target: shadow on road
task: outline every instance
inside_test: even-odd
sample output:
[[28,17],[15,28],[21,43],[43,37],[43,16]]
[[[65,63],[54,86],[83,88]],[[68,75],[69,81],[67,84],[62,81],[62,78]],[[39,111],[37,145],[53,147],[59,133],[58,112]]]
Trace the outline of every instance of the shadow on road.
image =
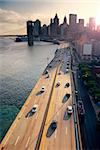
[[36,96],[38,96],[42,94],[43,93],[45,92],[42,91],[40,91],[36,93]]
[[64,114],[63,120],[69,120],[71,116],[72,115],[69,115],[66,111]]
[[35,113],[36,112],[32,112],[30,111],[26,114],[25,118],[27,118],[32,117]]

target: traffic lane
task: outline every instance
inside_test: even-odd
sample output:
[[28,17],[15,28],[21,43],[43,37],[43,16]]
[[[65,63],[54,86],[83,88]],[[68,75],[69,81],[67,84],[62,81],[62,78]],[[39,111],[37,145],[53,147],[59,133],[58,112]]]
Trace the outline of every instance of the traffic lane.
[[57,79],[58,76],[57,75],[55,82],[52,93],[52,95],[49,107],[47,116],[44,128],[42,136],[40,145],[40,149],[44,150],[46,147],[46,137],[47,131],[51,122],[53,115],[52,115],[54,111],[55,102],[54,91],[56,87],[56,84],[58,80]]
[[57,121],[57,128],[53,134],[47,139],[48,141],[46,144],[46,149],[50,149],[50,150],[54,149],[59,150],[70,149],[68,150],[73,149],[73,150],[76,149],[75,144],[75,139],[74,130],[73,115],[67,119],[66,120],[62,119],[64,118],[64,114],[66,110],[66,108],[65,106],[63,110],[61,114],[60,112],[59,115],[55,117]]
[[[70,97],[68,101],[67,101],[65,105],[62,104],[62,98],[60,98],[64,96],[61,96],[65,94],[63,90],[62,89],[62,94],[60,95],[58,95],[60,103],[60,105],[62,108],[61,107],[59,112],[59,106],[58,108],[56,107],[58,110],[58,113],[56,113],[57,111],[55,111],[56,116],[55,115],[54,120],[57,120],[57,128],[54,133],[55,134],[51,135],[50,139],[46,139],[48,140],[46,143],[46,149],[48,149],[52,150],[53,148],[53,147],[58,150],[63,149],[76,149],[75,144],[74,126],[74,124],[73,115],[66,118],[68,119],[65,119],[64,115],[66,111],[68,105],[72,105],[72,97]],[[57,106],[56,104],[55,106]]]
[[[61,106],[63,109],[64,104],[62,104],[62,101],[63,97],[66,93],[66,91],[69,92],[67,88],[67,90],[65,89],[64,89],[64,85],[66,80],[63,79],[64,75],[66,77],[64,74],[62,78],[60,74],[60,78],[65,82],[60,82],[63,84],[61,84],[62,86],[61,86],[54,90],[54,95],[52,96],[54,96],[56,100],[54,106],[55,104],[54,109],[54,111],[52,113],[52,119],[50,119],[51,121],[53,120],[57,120],[57,116],[59,118],[58,116],[61,114],[61,109],[62,111]],[[57,130],[58,132],[58,127],[57,125],[57,129],[54,134],[53,133],[49,139],[46,137],[46,136],[51,122],[49,121],[47,123],[46,121],[46,126],[44,130],[45,130],[45,133],[43,133],[44,137],[42,139],[41,146],[40,144],[40,149],[45,149],[43,148],[48,149],[52,149],[53,146],[53,144],[56,150],[57,149],[58,149],[59,141],[56,145],[56,143],[54,144],[54,143],[55,139],[57,142],[57,139],[54,138],[57,137],[58,137],[58,142],[59,140],[59,139],[61,136],[60,134],[60,136],[56,135],[58,134]],[[64,134],[63,136],[62,134],[62,138],[65,134],[66,127],[64,130]],[[58,122],[62,122],[62,118],[60,118],[60,121]],[[64,114],[66,107],[65,108],[63,114],[64,117]],[[61,131],[61,127],[59,129],[59,131]],[[60,126],[62,125],[59,123]],[[45,147],[42,146],[45,145]],[[63,90],[61,90],[62,88]],[[68,77],[67,78],[68,80]],[[63,85],[63,88],[62,87]],[[63,125],[62,126],[63,128]]]
[[[28,130],[28,128],[26,128],[28,125],[29,123],[30,125],[31,117],[29,118],[25,118],[26,111],[27,113],[30,109],[30,105],[32,108],[34,101],[33,103],[33,98],[34,100],[35,101],[40,102],[41,99],[44,99],[43,94],[44,96],[44,93],[40,96],[37,97],[35,95],[37,93],[35,92],[36,93],[31,95],[34,95],[32,96],[31,97],[32,99],[28,105],[29,110],[28,111],[24,110],[24,112],[21,117],[19,122],[19,126],[17,123],[16,132],[15,129],[13,134],[12,132],[12,135],[10,137],[9,144],[11,144],[15,145],[17,139],[19,135],[22,135],[22,137],[25,133],[26,135],[26,130]],[[48,83],[47,84],[47,88],[49,84],[50,86],[50,82],[47,82],[47,81],[48,80],[44,80],[44,78],[44,76],[41,82],[42,84],[42,81],[44,85],[44,81],[46,82]],[[40,90],[40,86],[39,88],[36,89]],[[20,142],[21,140],[21,136],[20,137]],[[34,96],[35,96],[35,97],[35,98],[32,97]],[[47,100],[47,97],[46,98]],[[37,100],[38,98],[38,101]]]

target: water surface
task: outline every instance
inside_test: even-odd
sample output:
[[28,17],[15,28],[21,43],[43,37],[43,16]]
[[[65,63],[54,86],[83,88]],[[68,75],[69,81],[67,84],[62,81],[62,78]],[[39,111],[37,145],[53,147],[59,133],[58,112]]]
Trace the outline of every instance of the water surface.
[[55,50],[57,49],[57,45],[54,45],[50,43],[39,42],[35,42],[33,47],[28,47],[27,43],[23,42],[19,43],[14,42],[14,40],[9,38],[0,38],[0,140],[3,138],[8,129],[15,118],[17,114],[27,98],[31,91],[34,86],[48,63],[49,62],[50,62],[54,55]]

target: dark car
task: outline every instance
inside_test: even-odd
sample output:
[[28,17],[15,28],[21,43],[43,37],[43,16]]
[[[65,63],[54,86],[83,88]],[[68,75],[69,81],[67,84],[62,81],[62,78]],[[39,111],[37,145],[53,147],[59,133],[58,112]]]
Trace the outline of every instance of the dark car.
[[54,131],[57,127],[57,121],[53,121],[51,124],[51,127]]
[[67,83],[66,82],[65,87],[69,87],[69,85],[71,84]]
[[48,74],[49,71],[47,70],[46,69],[45,74]]

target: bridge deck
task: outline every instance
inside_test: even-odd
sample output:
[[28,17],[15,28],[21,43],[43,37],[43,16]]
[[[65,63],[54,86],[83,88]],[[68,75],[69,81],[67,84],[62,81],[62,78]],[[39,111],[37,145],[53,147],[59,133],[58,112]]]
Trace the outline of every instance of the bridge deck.
[[[71,94],[71,86],[68,88],[64,88],[66,82],[69,82],[70,84],[70,74],[68,73],[67,75],[62,73],[62,75],[57,76],[54,88],[52,95],[51,102],[49,108],[48,116],[47,117],[41,142],[40,147],[41,150],[54,150],[52,149],[59,150],[67,150],[65,149],[71,150],[75,150],[76,148],[75,141],[74,128],[73,115],[69,116],[65,113],[68,105],[72,105],[72,99],[71,95],[70,98],[65,102],[62,102],[64,97],[66,93],[70,93]],[[57,128],[54,132],[50,137],[46,137],[48,130],[50,125],[53,120],[56,120],[57,122]],[[60,80],[61,81],[61,85],[58,87],[56,87],[56,82]]]

